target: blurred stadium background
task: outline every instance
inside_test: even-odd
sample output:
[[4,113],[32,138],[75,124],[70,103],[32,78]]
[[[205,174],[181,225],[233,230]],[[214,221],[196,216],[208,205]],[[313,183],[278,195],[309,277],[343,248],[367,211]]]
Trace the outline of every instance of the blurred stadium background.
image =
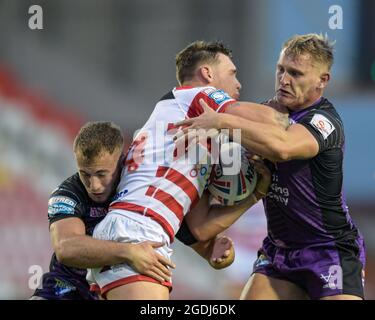
[[[320,32],[327,33],[336,43],[336,60],[333,70],[333,79],[326,94],[336,105],[345,123],[347,140],[344,181],[351,213],[364,234],[367,245],[367,269],[366,292],[368,300],[375,298],[375,144],[375,0],[320,0],[312,2],[305,0],[204,0],[176,1],[158,0],[0,0],[0,299],[26,299],[34,292],[29,287],[29,266],[39,265],[47,272],[52,249],[50,245],[46,210],[48,195],[60,182],[75,172],[71,146],[73,138],[82,124],[90,120],[111,120],[121,125],[129,140],[136,129],[141,127],[151,112],[156,101],[175,84],[174,55],[190,42],[197,39],[222,40],[232,48],[243,87],[242,100],[260,101],[272,95],[275,64],[282,41],[297,33]],[[260,204],[231,227],[227,233],[234,239],[237,251],[236,262],[226,270],[214,271],[188,248],[176,242],[174,260],[178,267],[174,273],[173,299],[237,299],[243,285],[250,274],[257,249],[265,233],[265,222],[262,206]],[[28,8],[36,3],[43,8],[43,30],[30,30]],[[328,23],[330,18],[329,9],[330,5],[339,5],[343,10],[343,29],[330,30]]]

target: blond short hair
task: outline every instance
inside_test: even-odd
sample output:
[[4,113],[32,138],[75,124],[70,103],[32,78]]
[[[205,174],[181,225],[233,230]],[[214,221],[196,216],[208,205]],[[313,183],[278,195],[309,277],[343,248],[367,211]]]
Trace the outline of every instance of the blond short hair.
[[286,55],[294,57],[300,55],[305,54],[309,54],[313,60],[319,63],[327,66],[328,70],[330,70],[333,64],[334,60],[334,56],[333,52],[334,42],[328,39],[327,35],[317,34],[307,34],[305,35],[296,35],[289,39],[283,44],[282,49]]
[[73,150],[75,153],[79,152],[80,156],[83,156],[84,160],[88,162],[92,161],[103,152],[107,152],[111,154],[118,150],[123,150],[124,145],[124,141],[122,132],[119,126],[118,126],[112,122],[97,121],[99,122],[89,122],[84,125],[80,130],[75,139],[73,145]]

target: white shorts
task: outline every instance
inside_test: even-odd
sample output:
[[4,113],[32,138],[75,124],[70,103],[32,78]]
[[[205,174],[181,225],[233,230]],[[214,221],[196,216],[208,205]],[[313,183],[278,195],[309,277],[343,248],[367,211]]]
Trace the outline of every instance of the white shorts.
[[[136,213],[123,210],[112,210],[96,227],[93,234],[94,239],[109,240],[128,243],[139,243],[145,241],[153,241],[166,243],[166,245],[155,249],[158,253],[170,260],[173,251],[169,246],[169,238],[161,226],[156,222],[150,218]],[[148,276],[142,275],[137,272],[127,264],[123,263],[118,265],[92,269],[88,269],[87,280],[91,286],[91,290],[95,291],[99,291],[104,298],[108,291],[119,286],[133,282],[140,281],[145,281],[159,283],[158,281]],[[172,287],[172,282],[161,283],[170,288]],[[134,219],[129,217],[134,215]]]

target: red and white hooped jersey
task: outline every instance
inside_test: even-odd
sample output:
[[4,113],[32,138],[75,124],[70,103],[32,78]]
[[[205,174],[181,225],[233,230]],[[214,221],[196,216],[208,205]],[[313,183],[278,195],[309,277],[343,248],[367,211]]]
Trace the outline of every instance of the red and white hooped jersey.
[[147,122],[135,137],[125,159],[125,164],[115,198],[111,205],[110,210],[120,209],[115,212],[120,215],[122,210],[136,212],[151,218],[159,223],[172,241],[179,228],[185,214],[192,208],[202,195],[210,175],[212,165],[197,165],[189,162],[185,159],[181,160],[176,159],[176,148],[173,138],[178,129],[173,124],[188,118],[199,116],[203,111],[198,99],[203,99],[216,112],[225,112],[226,107],[236,101],[225,92],[211,87],[177,87],[164,96],[156,105],[154,110]]

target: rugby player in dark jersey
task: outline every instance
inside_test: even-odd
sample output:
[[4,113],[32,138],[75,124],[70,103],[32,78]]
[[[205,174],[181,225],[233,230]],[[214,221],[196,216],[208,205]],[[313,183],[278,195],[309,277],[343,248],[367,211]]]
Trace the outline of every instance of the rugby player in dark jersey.
[[[146,241],[137,244],[98,240],[91,237],[94,228],[105,216],[117,185],[123,160],[123,139],[121,131],[117,126],[109,122],[94,122],[86,125],[81,129],[74,142],[74,152],[78,168],[78,172],[63,182],[50,196],[48,207],[51,239],[54,252],[51,260],[49,272],[43,275],[42,287],[36,290],[31,299],[64,300],[83,299],[87,300],[98,299],[97,295],[94,291],[90,291],[90,287],[86,280],[86,268],[108,266],[127,262],[139,272],[151,277],[160,282],[168,280],[171,275],[169,268],[174,268],[174,264],[153,249],[165,245],[157,242]],[[227,266],[232,263],[234,258],[233,245],[230,239],[225,236],[203,242],[198,242],[191,233],[185,222],[182,226],[176,237],[184,243],[191,246],[215,268],[219,269]]]
[[[212,129],[241,129],[243,145],[256,154],[266,159],[272,171],[272,183],[264,201],[268,230],[251,276],[241,295],[241,299],[324,299],[339,300],[364,298],[363,287],[364,283],[365,251],[363,238],[349,214],[342,188],[343,178],[343,161],[345,141],[343,123],[332,103],[322,96],[330,78],[330,70],[333,63],[333,47],[326,37],[314,34],[300,36],[295,36],[284,43],[277,63],[276,74],[275,96],[267,104],[283,111],[279,114],[267,107],[252,103],[240,102],[225,114],[218,114],[212,111],[201,101],[205,113],[199,117],[181,122],[175,125],[189,125],[184,131],[197,128]],[[280,125],[285,119],[285,113],[289,114],[290,125]]]

